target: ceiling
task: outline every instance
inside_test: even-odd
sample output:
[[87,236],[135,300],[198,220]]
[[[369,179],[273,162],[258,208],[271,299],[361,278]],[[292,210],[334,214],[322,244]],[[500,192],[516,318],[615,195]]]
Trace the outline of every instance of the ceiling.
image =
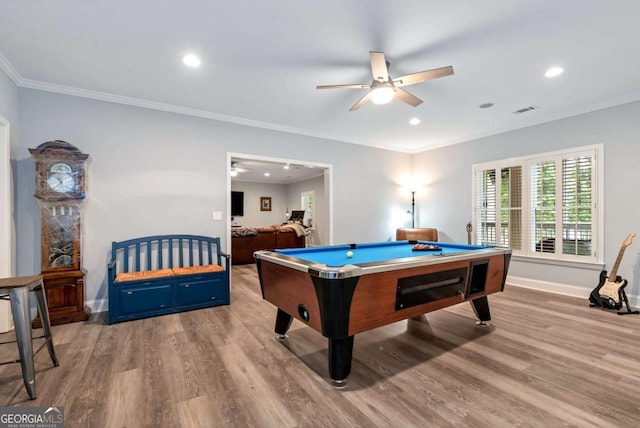
[[289,184],[324,175],[325,168],[312,165],[306,165],[283,162],[269,161],[259,159],[231,158],[231,168],[236,170],[237,174],[230,179],[233,181],[240,181],[257,182],[279,184]]
[[[383,0],[327,0],[319,1],[279,0],[207,1],[108,0],[0,1],[0,66],[18,86],[71,94],[244,124],[412,153],[456,143],[640,99],[640,57],[638,53],[640,2],[633,0],[606,1],[598,0]],[[392,77],[452,64],[456,74],[405,88],[425,102],[415,108],[398,101],[379,106],[369,103],[356,112],[347,111],[367,90],[316,90],[316,85],[371,82],[369,51],[385,51]],[[180,60],[187,53],[196,53],[203,62],[197,70],[185,67]],[[566,73],[552,80],[542,75],[552,65],[562,66]],[[415,116],[422,122],[414,127],[407,122]],[[530,106],[537,108],[521,114],[512,112]],[[483,103],[494,103],[492,108],[478,108]]]

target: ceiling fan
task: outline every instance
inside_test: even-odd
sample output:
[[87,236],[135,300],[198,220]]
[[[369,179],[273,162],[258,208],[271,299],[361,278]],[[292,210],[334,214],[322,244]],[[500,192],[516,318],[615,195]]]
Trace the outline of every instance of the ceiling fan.
[[236,177],[239,173],[244,173],[249,172],[252,170],[238,165],[238,162],[232,161],[231,163],[230,174],[232,177]]
[[453,74],[453,67],[449,66],[423,71],[392,78],[388,73],[388,68],[389,64],[386,60],[383,52],[370,51],[371,68],[373,79],[370,84],[321,85],[316,87],[318,89],[360,89],[367,88],[371,90],[351,107],[350,111],[357,110],[370,100],[376,104],[384,104],[390,102],[394,97],[401,101],[411,105],[415,107],[421,104],[423,101],[406,91],[402,87],[442,77],[448,76]]

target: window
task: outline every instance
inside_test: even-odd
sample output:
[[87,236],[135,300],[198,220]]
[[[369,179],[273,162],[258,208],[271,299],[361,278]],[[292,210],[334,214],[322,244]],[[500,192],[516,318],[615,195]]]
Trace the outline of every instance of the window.
[[305,211],[303,221],[303,225],[313,229],[314,224],[313,220],[314,214],[314,207],[315,191],[301,192],[301,209]]
[[601,158],[602,145],[574,150],[542,154],[530,157],[504,160],[474,166],[474,217],[475,239],[478,244],[510,247],[516,255],[575,261],[598,262],[598,232],[601,228],[599,222],[602,217],[596,208],[597,192],[603,175],[597,167],[597,160]]

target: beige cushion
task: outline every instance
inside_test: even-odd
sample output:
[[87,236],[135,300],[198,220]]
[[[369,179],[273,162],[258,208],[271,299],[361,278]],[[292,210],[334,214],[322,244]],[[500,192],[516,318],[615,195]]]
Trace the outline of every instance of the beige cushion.
[[202,266],[197,266],[177,268],[173,268],[173,273],[176,275],[194,274],[201,273],[215,272],[224,271],[222,267],[218,265],[206,265]]
[[148,279],[171,276],[175,275],[172,269],[160,269],[158,270],[153,270],[137,272],[133,272],[121,273],[116,276],[115,282],[119,282]]
[[148,270],[150,271],[133,272],[121,273],[116,276],[115,282],[121,282],[166,277],[178,275],[182,275],[203,273],[225,271],[220,265],[205,265],[203,266],[196,266],[168,269]]

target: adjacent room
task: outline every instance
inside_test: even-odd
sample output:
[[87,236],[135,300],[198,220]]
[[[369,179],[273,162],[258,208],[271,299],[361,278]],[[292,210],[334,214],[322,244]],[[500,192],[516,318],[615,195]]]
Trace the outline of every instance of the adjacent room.
[[82,427],[453,427],[623,427],[640,425],[640,201],[636,188],[640,180],[640,58],[638,54],[640,4],[629,2],[526,0],[447,1],[433,0],[295,2],[291,0],[227,2],[84,1],[28,2],[0,1],[0,425],[39,419],[53,426]]

